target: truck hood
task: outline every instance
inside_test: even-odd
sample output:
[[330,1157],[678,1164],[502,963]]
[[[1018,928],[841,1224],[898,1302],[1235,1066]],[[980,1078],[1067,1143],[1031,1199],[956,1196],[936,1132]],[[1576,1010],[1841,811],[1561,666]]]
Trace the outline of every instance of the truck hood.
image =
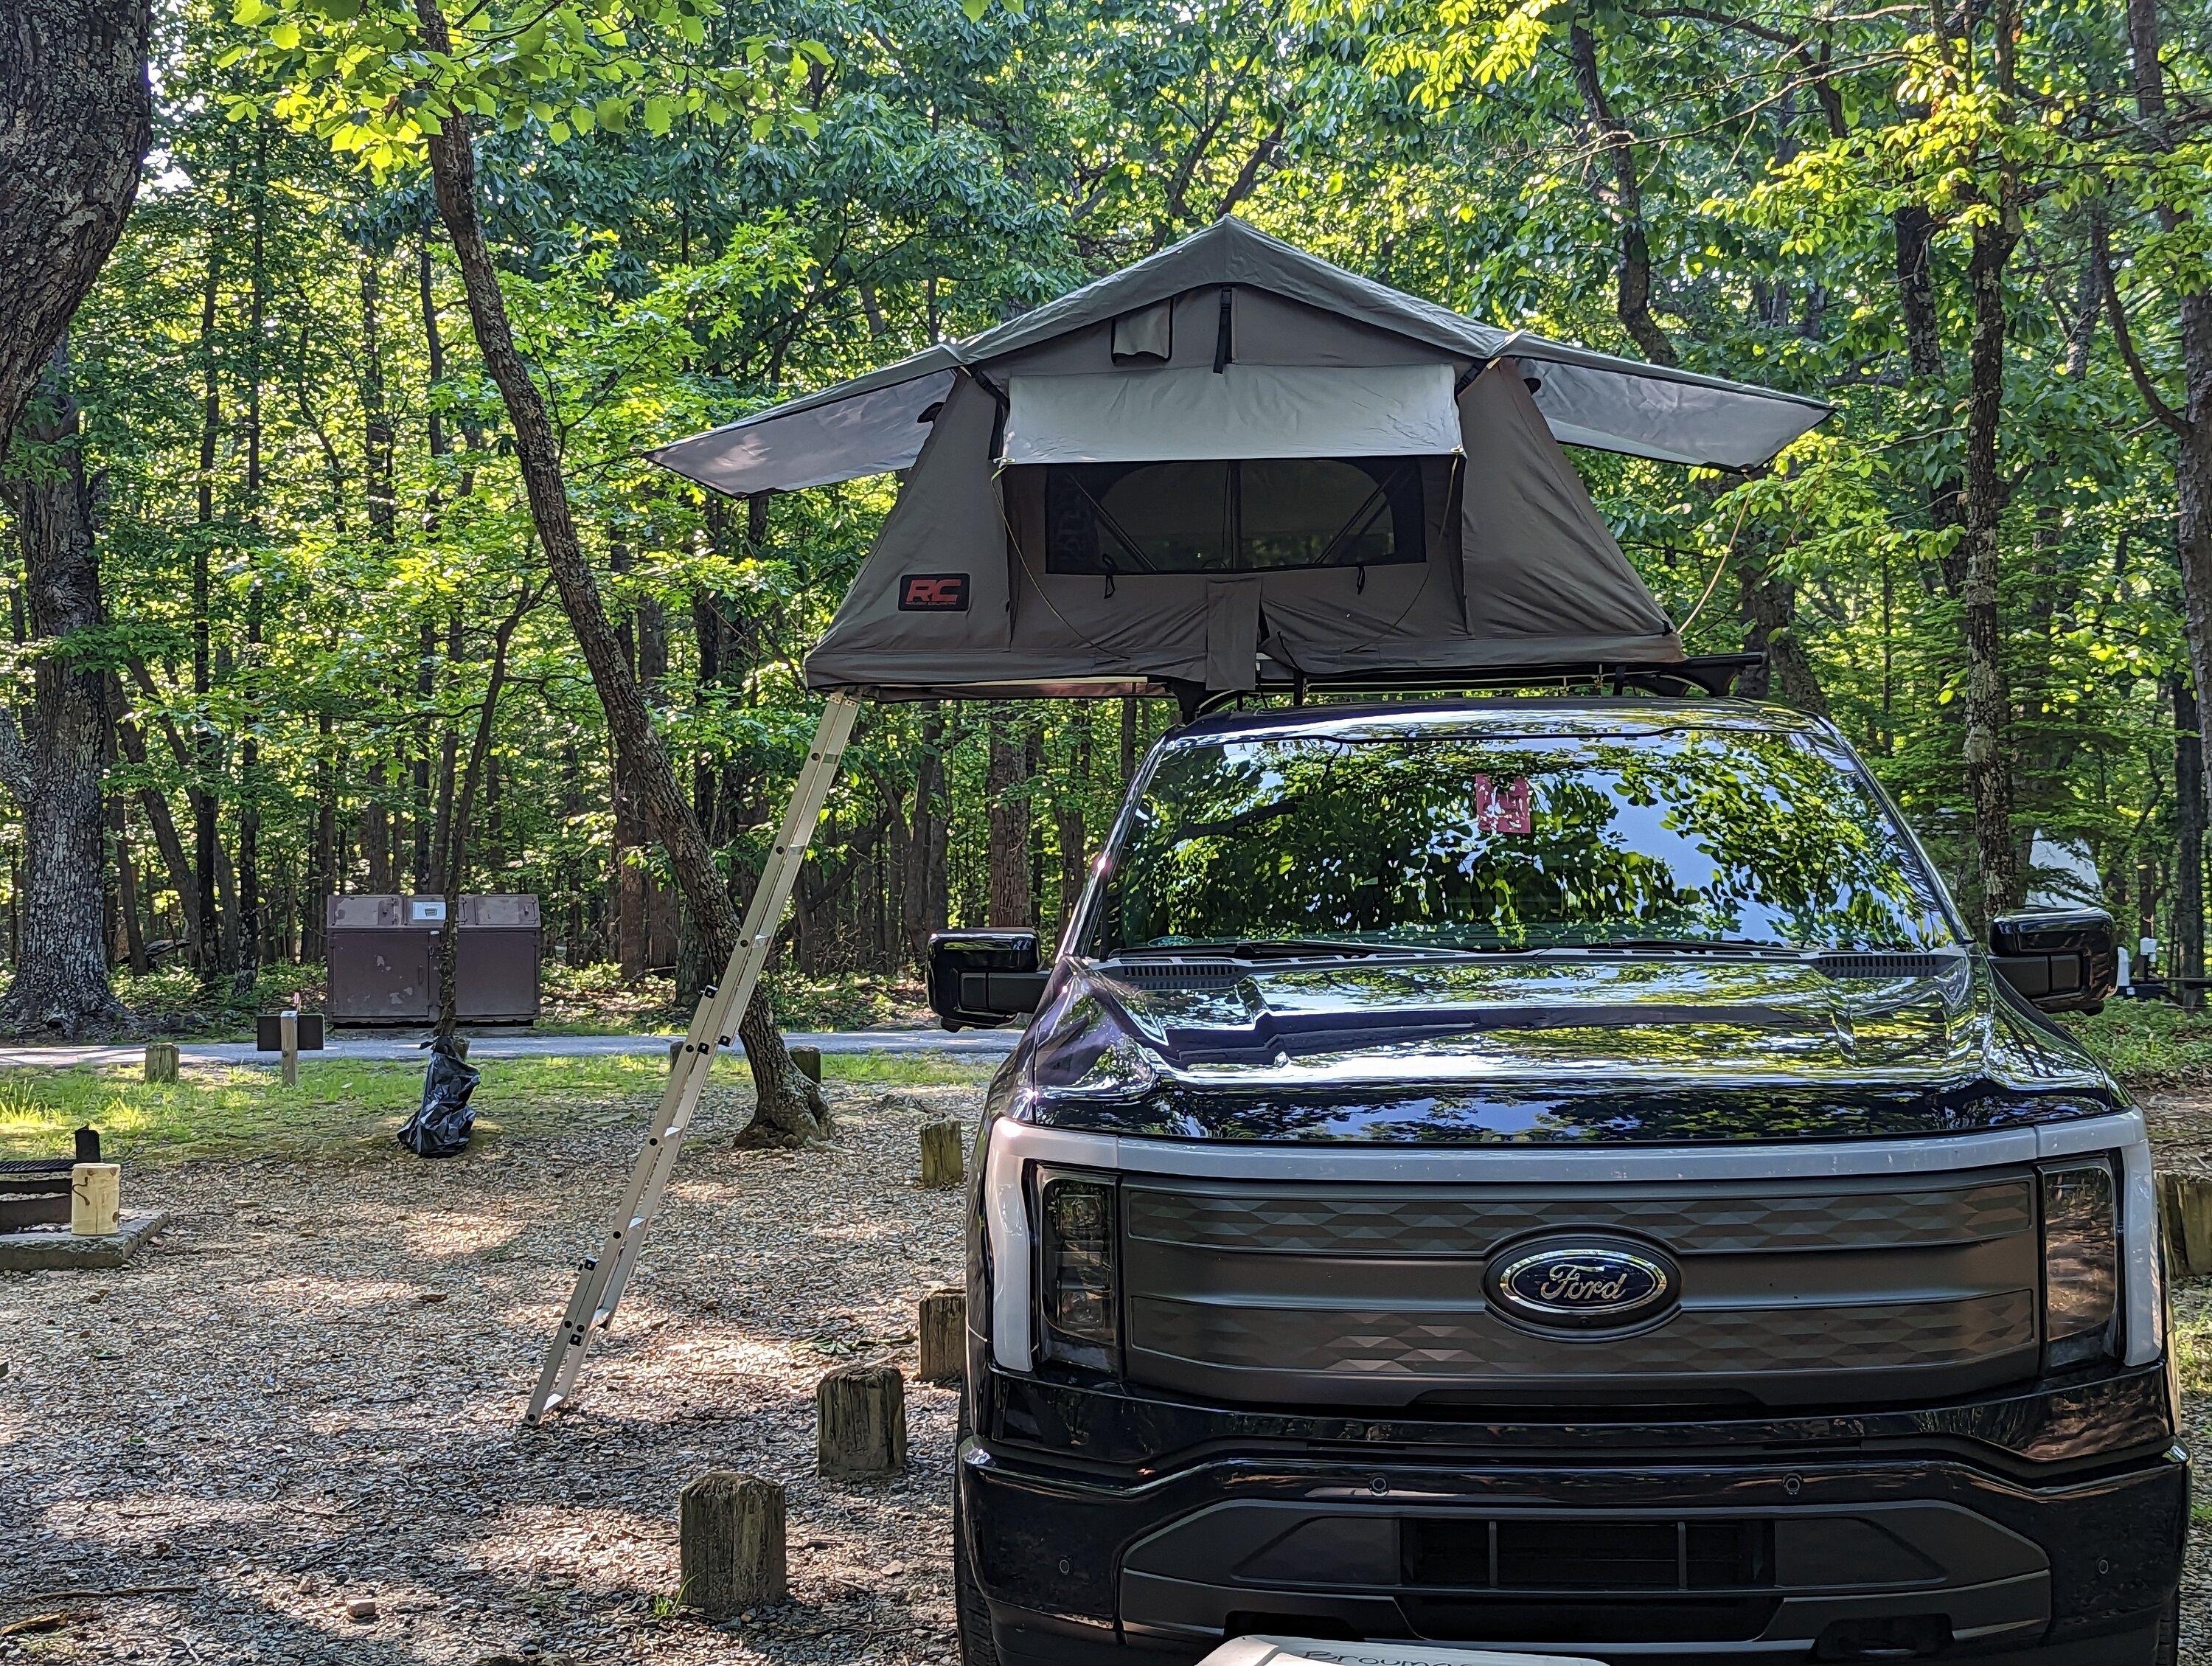
[[2002,993],[1980,956],[1844,955],[1810,959],[1676,955],[1297,964],[1061,963],[994,1100],[1041,1125],[1185,1139],[1522,1143],[1767,1140],[1951,1134],[2106,1112],[2125,1104],[2115,1085],[2071,1039]]

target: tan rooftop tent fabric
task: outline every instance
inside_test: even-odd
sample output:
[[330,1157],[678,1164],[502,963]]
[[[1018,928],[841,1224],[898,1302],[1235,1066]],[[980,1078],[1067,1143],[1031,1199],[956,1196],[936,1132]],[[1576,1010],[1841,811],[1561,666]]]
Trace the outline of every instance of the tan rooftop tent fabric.
[[1231,220],[992,331],[655,453],[665,465],[725,492],[787,489],[898,467],[909,470],[868,557],[805,671],[810,685],[895,698],[1171,691],[1186,700],[1269,686],[1476,675],[1561,665],[1668,666],[1684,658],[1672,624],[1622,554],[1560,447],[1563,435],[1649,456],[1743,465],[1760,461],[1826,414],[1818,403],[1514,336],[1355,277]]

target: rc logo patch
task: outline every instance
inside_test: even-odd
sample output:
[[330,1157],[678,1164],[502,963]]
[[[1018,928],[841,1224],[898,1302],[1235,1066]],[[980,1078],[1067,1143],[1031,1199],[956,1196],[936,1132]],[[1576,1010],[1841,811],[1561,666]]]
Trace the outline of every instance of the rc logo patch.
[[969,575],[964,574],[909,575],[902,576],[897,608],[903,611],[967,611],[969,602]]

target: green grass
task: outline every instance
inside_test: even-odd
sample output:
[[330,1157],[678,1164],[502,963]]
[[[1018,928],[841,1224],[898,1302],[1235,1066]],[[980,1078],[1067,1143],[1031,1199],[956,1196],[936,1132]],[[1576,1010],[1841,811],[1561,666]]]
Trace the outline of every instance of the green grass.
[[2113,1001],[2098,1016],[2069,1016],[2061,1020],[2130,1089],[2212,1088],[2212,1011],[2187,1012],[2162,1001]]
[[[70,1131],[86,1122],[101,1130],[104,1152],[143,1165],[242,1155],[336,1156],[383,1149],[420,1099],[422,1066],[302,1060],[297,1088],[285,1089],[273,1067],[189,1064],[177,1084],[148,1085],[137,1067],[15,1070],[0,1079],[0,1158],[59,1155],[69,1151]],[[665,1079],[665,1061],[655,1055],[486,1060],[475,1097],[477,1140],[489,1147],[503,1140],[547,1138],[571,1127],[635,1122],[640,1130]],[[823,1060],[825,1079],[876,1086],[982,1083],[989,1063],[945,1057],[832,1055]],[[718,1061],[717,1085],[746,1091],[750,1082],[741,1060]]]

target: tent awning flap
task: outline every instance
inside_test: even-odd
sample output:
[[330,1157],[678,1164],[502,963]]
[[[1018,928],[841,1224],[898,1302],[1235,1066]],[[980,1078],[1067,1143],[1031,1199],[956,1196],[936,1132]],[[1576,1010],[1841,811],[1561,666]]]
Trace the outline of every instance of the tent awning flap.
[[1538,356],[1541,348],[1524,343],[1513,350],[1528,379],[1537,381],[1535,406],[1560,442],[1675,463],[1742,469],[1759,466],[1826,416],[1826,408],[1784,398],[1747,398],[1736,389],[1659,374],[1636,374],[1628,368],[1602,369]]
[[885,385],[829,391],[835,397],[799,401],[670,445],[652,453],[653,461],[700,483],[732,496],[826,484],[906,468],[913,464],[930,431],[923,414],[945,398],[957,372],[944,368]]
[[1231,363],[1219,374],[1205,368],[1139,370],[1106,374],[1012,376],[1002,459],[1008,465],[1143,462],[1198,459],[1438,455],[1461,449],[1450,364],[1303,367]]

